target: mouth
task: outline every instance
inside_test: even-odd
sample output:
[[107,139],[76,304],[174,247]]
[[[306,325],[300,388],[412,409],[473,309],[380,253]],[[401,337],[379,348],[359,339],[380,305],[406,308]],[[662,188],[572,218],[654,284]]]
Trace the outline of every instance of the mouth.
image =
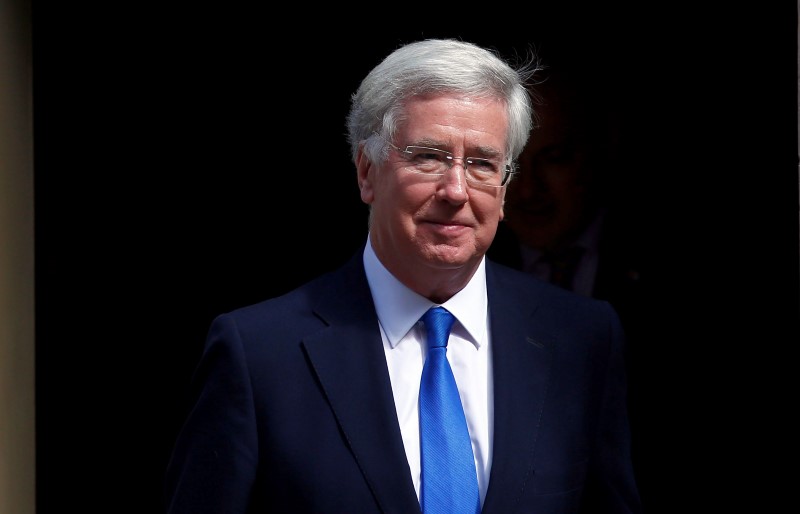
[[445,227],[465,227],[470,226],[466,223],[455,221],[448,220],[444,221],[437,221],[429,220],[424,223],[426,223],[434,226]]
[[434,232],[438,234],[450,236],[458,235],[470,229],[470,225],[466,224],[466,223],[453,220],[426,220],[422,223]]

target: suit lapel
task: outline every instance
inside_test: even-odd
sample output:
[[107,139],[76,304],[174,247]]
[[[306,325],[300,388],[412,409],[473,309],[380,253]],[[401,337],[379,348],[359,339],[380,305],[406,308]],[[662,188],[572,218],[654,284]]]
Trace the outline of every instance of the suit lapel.
[[[382,511],[386,512],[419,513],[420,509],[412,483],[395,409],[377,318],[359,253],[335,280],[314,311],[328,326],[303,341],[306,352],[344,435]],[[527,291],[514,292],[519,285],[489,265],[487,269],[487,284],[491,313],[493,373],[494,379],[494,429],[492,469],[483,514],[512,512],[531,476],[533,468],[533,454],[539,431],[539,417],[543,409],[550,376],[553,336],[549,334],[538,311],[536,296]]]
[[382,511],[408,513],[419,512],[419,505],[411,478],[398,422],[377,318],[359,253],[334,282],[329,292],[315,309],[315,313],[327,323],[328,327],[303,341],[309,359],[344,435]]
[[487,265],[487,284],[491,313],[492,349],[494,388],[494,430],[492,468],[483,513],[505,513],[513,511],[520,495],[531,475],[533,464],[533,454],[539,431],[539,418],[543,409],[550,375],[553,338],[540,325],[537,316],[538,306],[530,293],[512,294],[518,284],[511,282],[502,284],[503,278]]

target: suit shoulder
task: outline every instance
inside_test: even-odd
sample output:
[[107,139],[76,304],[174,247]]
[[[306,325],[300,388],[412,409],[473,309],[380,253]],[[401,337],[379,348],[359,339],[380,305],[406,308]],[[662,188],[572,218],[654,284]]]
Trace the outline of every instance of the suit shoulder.
[[351,298],[369,291],[359,254],[339,268],[322,274],[281,295],[235,309],[219,316],[233,318],[238,323],[252,324],[272,323],[285,324],[288,319],[293,324],[302,323],[305,318],[314,318],[314,312],[333,302],[341,304],[344,299]]
[[496,287],[511,294],[522,296],[527,296],[531,295],[538,296],[546,296],[555,295],[556,297],[571,296],[577,296],[573,293],[565,290],[539,278],[529,273],[498,263],[495,261],[487,260],[487,277],[490,281],[494,282]]
[[487,276],[497,290],[530,305],[539,304],[555,309],[592,312],[614,311],[613,307],[606,301],[582,295],[569,291],[538,278],[531,274],[493,261],[487,261]]

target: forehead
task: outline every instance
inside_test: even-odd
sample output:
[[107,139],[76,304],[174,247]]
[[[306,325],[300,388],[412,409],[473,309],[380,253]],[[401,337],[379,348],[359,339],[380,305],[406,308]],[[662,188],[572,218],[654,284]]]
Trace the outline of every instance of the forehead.
[[398,135],[410,144],[420,141],[439,142],[443,144],[474,146],[487,146],[499,149],[505,148],[508,126],[508,115],[505,102],[495,98],[440,94],[434,95],[415,96],[405,100],[403,104],[405,115],[398,124]]

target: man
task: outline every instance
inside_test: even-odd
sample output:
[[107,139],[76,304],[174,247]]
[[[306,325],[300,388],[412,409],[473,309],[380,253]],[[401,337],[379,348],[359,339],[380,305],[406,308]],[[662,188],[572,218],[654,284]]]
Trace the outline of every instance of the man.
[[[170,514],[285,512],[375,513],[641,512],[630,463],[622,332],[611,305],[567,292],[484,258],[503,215],[503,203],[514,160],[525,145],[531,126],[531,105],[524,83],[537,71],[533,61],[515,70],[489,50],[456,40],[425,40],[395,50],[368,74],[354,95],[348,119],[349,138],[362,200],[370,206],[369,236],[364,248],[348,264],[283,296],[222,315],[213,322],[195,378],[195,404],[180,434],[167,472],[167,509]],[[460,432],[466,438],[460,454],[444,461]],[[458,389],[430,396],[429,387],[442,381]],[[445,421],[437,418],[455,396],[455,409]],[[435,361],[446,376],[426,379]]]
[[535,86],[537,123],[530,140],[519,158],[519,171],[513,187],[509,189],[505,210],[507,215],[488,255],[491,259],[525,271],[584,295],[608,300],[618,308],[616,300],[636,290],[641,273],[636,248],[630,244],[637,234],[632,223],[621,224],[632,217],[621,215],[624,205],[620,191],[625,191],[616,157],[617,135],[613,96],[591,83],[590,66],[582,64],[564,64],[556,60],[555,68],[550,64],[545,79]]

